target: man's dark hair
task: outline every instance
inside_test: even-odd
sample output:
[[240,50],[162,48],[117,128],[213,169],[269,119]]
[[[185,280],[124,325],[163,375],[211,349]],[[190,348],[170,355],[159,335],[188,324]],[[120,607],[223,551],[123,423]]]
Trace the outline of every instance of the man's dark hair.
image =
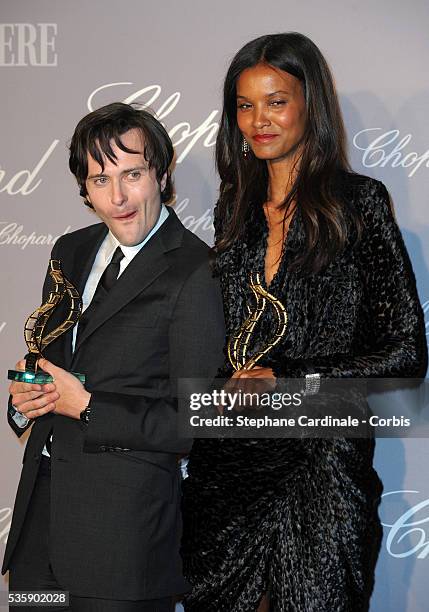
[[69,167],[76,179],[80,188],[80,195],[85,198],[85,205],[93,208],[87,198],[86,180],[88,175],[87,153],[89,153],[99,164],[104,172],[104,159],[108,158],[112,163],[116,163],[116,157],[111,145],[112,141],[123,151],[129,153],[140,153],[126,147],[121,140],[122,135],[132,129],[140,130],[144,140],[144,156],[150,167],[155,169],[159,185],[165,173],[168,179],[164,188],[161,192],[161,202],[168,202],[173,197],[173,188],[170,171],[170,167],[174,154],[173,146],[170,138],[162,124],[151,114],[145,110],[140,110],[128,104],[117,102],[102,107],[86,115],[77,125],[70,144]]

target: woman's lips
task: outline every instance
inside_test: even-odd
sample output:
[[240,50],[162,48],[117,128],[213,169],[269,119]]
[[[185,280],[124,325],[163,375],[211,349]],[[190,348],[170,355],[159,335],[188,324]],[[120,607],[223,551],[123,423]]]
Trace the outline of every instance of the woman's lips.
[[253,140],[257,142],[258,143],[266,143],[270,142],[275,138],[278,136],[275,134],[261,134],[253,137]]

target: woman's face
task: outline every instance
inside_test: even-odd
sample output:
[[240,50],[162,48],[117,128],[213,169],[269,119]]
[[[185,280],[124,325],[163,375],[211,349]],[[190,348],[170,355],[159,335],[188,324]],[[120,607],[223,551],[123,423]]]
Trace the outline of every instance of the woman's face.
[[266,64],[259,64],[254,67],[244,70],[239,77],[237,83],[237,120],[238,126],[257,158],[272,161],[288,158],[294,158],[299,152],[299,146],[302,142],[306,126],[306,107],[302,84],[297,78],[286,72]]

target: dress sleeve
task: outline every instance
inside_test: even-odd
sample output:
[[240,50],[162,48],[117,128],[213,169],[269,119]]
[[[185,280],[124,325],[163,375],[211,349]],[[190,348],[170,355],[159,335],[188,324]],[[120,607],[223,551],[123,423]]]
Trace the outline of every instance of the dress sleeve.
[[423,313],[418,296],[415,278],[410,260],[401,233],[393,215],[388,193],[384,185],[377,181],[372,181],[369,190],[361,199],[364,228],[359,248],[359,255],[364,287],[364,293],[373,327],[368,331],[373,337],[369,343],[373,348],[365,354],[338,354],[316,357],[312,360],[292,360],[274,365],[273,370],[277,377],[298,378],[310,373],[318,373],[324,377],[424,377],[427,369],[427,346]]

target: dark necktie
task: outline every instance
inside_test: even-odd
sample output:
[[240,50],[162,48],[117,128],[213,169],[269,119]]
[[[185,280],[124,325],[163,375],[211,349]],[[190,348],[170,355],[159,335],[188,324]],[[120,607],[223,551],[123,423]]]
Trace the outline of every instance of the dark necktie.
[[109,291],[118,278],[120,267],[120,262],[125,257],[120,247],[118,246],[115,251],[110,262],[104,271],[97,286],[96,293],[100,284],[106,290],[104,291]]
[[120,267],[120,262],[125,257],[120,247],[118,246],[115,251],[110,262],[104,271],[99,281],[93,297],[90,304],[80,318],[79,321],[76,340],[76,345],[91,316],[100,303],[110,290],[118,278]]

